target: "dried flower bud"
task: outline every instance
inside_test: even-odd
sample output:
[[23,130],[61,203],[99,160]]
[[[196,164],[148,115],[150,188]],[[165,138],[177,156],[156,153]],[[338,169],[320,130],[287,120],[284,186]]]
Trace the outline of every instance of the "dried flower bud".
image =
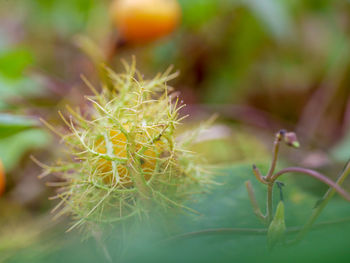
[[293,132],[286,132],[284,135],[284,140],[287,145],[295,148],[299,148],[300,146],[300,144],[295,133]]

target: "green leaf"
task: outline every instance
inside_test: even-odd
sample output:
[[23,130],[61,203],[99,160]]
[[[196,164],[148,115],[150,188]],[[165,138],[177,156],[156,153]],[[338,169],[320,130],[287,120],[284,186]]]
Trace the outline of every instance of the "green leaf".
[[6,47],[0,50],[0,107],[5,109],[7,100],[16,97],[20,97],[25,98],[33,95],[38,94],[44,90],[39,79],[29,75],[25,74],[25,70],[34,63],[34,56],[31,50],[27,48],[20,47],[14,48],[10,48]]
[[261,20],[265,25],[266,29],[277,39],[289,38],[292,34],[292,20],[288,9],[287,2],[275,0],[249,0],[245,2],[249,7]]
[[207,23],[214,18],[215,18],[219,10],[220,5],[220,1],[214,0],[194,0],[190,1],[186,0],[178,0],[181,6],[183,11],[183,26],[191,28],[197,28],[202,26]]
[[0,102],[2,103],[6,103],[6,100],[10,98],[26,98],[37,95],[41,93],[45,90],[40,81],[40,80],[33,77],[25,77],[13,79],[4,77],[0,73],[0,95],[1,93]]
[[8,137],[28,129],[34,128],[39,126],[39,122],[35,119],[23,116],[12,115],[8,114],[0,114],[0,139]]
[[33,56],[31,52],[27,49],[21,48],[16,48],[18,49],[13,49],[3,52],[0,53],[0,74],[4,76],[5,77],[13,79],[22,77],[23,72],[27,67],[33,63]]
[[102,1],[84,0],[36,0],[35,3],[29,4],[32,10],[34,16],[32,18],[31,23],[35,23],[36,30],[42,26],[45,30],[48,26],[52,31],[49,33],[55,32],[64,35],[68,35],[77,33],[83,30],[89,20],[91,15],[92,11],[96,12],[100,7],[103,4]]
[[[250,165],[235,165],[219,171],[221,175],[216,178],[220,185],[213,186],[210,192],[192,197],[195,203],[192,207],[199,211],[202,215],[174,214],[169,214],[165,221],[157,220],[155,215],[147,224],[133,224],[132,227],[128,226],[128,222],[124,224],[125,235],[117,235],[119,225],[108,235],[104,236],[104,244],[115,262],[231,262],[257,262],[262,263],[281,262],[285,263],[334,262],[348,262],[348,257],[344,257],[348,252],[350,227],[350,223],[336,226],[320,228],[316,231],[311,231],[304,242],[296,246],[282,246],[272,252],[267,249],[265,233],[257,234],[224,233],[193,235],[170,242],[166,241],[169,237],[174,235],[218,228],[248,228],[259,229],[264,228],[254,214],[243,183],[251,178],[260,207],[264,207],[266,195],[266,186],[254,181]],[[71,236],[68,240],[67,235],[59,237],[64,247],[56,247],[57,250],[43,254],[37,253],[35,258],[28,261],[28,255],[35,250],[18,252],[12,262],[75,262],[83,260],[85,262],[105,262],[106,260],[101,248],[96,246],[96,242],[93,238],[84,242],[80,242],[81,238],[80,233],[76,232],[77,236]],[[285,205],[288,209],[284,212],[290,226],[301,226],[311,213],[316,197],[301,191],[291,180],[286,184],[285,195]],[[348,217],[350,212],[350,205],[344,201],[333,199],[324,215],[320,217],[320,222]],[[161,229],[167,225],[171,231],[164,233]],[[261,171],[265,173],[268,167],[260,164]],[[279,207],[276,217],[281,218]],[[289,234],[287,238],[293,238]],[[123,256],[119,251],[123,250]]]
[[49,143],[50,139],[50,135],[46,132],[42,130],[36,129],[30,129],[32,130],[23,131],[12,136],[0,140],[0,158],[3,162],[6,170],[9,171],[16,167],[18,163],[21,159],[23,155],[32,149],[36,149],[41,148],[45,146]]

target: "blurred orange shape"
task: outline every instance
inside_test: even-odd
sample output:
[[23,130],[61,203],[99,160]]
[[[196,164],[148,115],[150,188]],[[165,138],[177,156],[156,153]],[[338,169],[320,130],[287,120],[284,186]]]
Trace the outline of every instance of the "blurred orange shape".
[[5,177],[5,171],[2,163],[0,159],[0,195],[2,195],[4,193],[5,189],[6,178]]
[[115,0],[112,5],[111,10],[112,18],[114,22],[121,34],[123,39],[128,43],[135,44],[149,42],[170,34],[178,26],[181,16],[181,8],[176,0]]

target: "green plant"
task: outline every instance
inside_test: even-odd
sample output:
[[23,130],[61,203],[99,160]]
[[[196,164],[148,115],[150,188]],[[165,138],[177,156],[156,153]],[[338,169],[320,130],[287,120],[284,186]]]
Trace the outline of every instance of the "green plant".
[[[273,157],[268,172],[264,177],[256,165],[253,165],[253,173],[258,181],[267,187],[266,202],[266,215],[261,211],[251,183],[250,181],[246,181],[245,185],[247,190],[251,205],[256,216],[263,224],[266,228],[221,228],[205,229],[188,233],[181,234],[170,238],[169,240],[176,240],[208,235],[267,235],[268,246],[271,250],[275,245],[282,243],[291,245],[297,243],[302,240],[309,231],[313,228],[317,228],[324,227],[329,225],[347,222],[348,218],[341,218],[337,220],[322,222],[314,225],[316,220],[330,200],[336,192],[343,197],[346,201],[350,201],[350,194],[343,189],[341,185],[347,177],[350,172],[350,162],[348,162],[335,183],[324,175],[313,170],[299,167],[290,167],[284,168],[276,172],[276,167],[278,159],[278,155],[281,142],[283,141],[289,146],[297,148],[300,147],[295,132],[288,132],[281,130],[276,135],[273,150]],[[285,210],[282,191],[283,183],[277,180],[281,176],[288,174],[303,174],[314,178],[328,185],[329,189],[320,201],[318,201],[310,217],[303,226],[291,227],[286,227],[284,210]],[[273,190],[276,185],[280,189],[280,200],[275,212],[273,208]],[[296,235],[294,238],[288,238],[291,234]]]
[[[317,206],[308,222],[301,229],[295,241],[299,241],[309,231],[316,219],[336,191],[340,195],[346,200],[350,202],[350,195],[342,188],[340,186],[350,172],[350,163],[348,163],[336,182],[334,182],[327,177],[313,170],[299,167],[290,167],[279,170],[281,171],[275,172],[278,157],[279,149],[281,141],[284,140],[287,145],[297,148],[300,146],[296,136],[294,132],[286,132],[285,130],[281,130],[276,135],[273,150],[273,156],[269,170],[265,177],[263,176],[255,164],[253,167],[253,172],[258,181],[268,186],[267,187],[267,202],[266,215],[263,215],[259,207],[258,206],[254,196],[254,192],[249,181],[246,184],[250,199],[256,215],[265,225],[270,227],[273,223],[273,189],[276,184],[281,188],[284,185],[276,180],[281,176],[290,173],[295,174],[297,173],[306,175],[314,178],[326,184],[331,187]],[[284,218],[284,213],[278,212],[278,209],[275,217]],[[273,236],[275,231],[269,231]],[[283,198],[281,194],[281,203]]]

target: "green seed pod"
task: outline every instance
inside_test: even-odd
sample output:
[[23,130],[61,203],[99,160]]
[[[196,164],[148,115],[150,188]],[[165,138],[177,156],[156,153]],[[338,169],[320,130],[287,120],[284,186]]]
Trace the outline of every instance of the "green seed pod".
[[98,224],[109,223],[122,220],[136,216],[149,215],[151,208],[157,207],[163,209],[174,208],[191,210],[183,204],[196,187],[202,188],[210,183],[210,178],[203,173],[203,167],[197,163],[196,157],[186,148],[193,136],[188,136],[179,142],[175,137],[175,132],[182,119],[179,115],[179,110],[184,106],[179,106],[178,99],[172,95],[172,89],[165,83],[177,76],[168,71],[150,80],[145,80],[133,65],[126,65],[126,74],[117,74],[106,68],[111,85],[98,92],[85,80],[95,95],[86,98],[90,105],[84,115],[80,110],[74,111],[68,107],[70,119],[61,116],[71,131],[61,135],[72,156],[68,156],[66,160],[53,167],[43,166],[46,174],[54,172],[65,182],[57,196],[61,201],[55,209],[61,209],[56,215],[71,214],[76,221],[71,228],[87,223]]
[[284,211],[284,205],[283,201],[280,201],[277,207],[276,213],[268,229],[267,237],[268,241],[268,246],[271,250],[277,243],[283,241],[286,228],[285,224]]

